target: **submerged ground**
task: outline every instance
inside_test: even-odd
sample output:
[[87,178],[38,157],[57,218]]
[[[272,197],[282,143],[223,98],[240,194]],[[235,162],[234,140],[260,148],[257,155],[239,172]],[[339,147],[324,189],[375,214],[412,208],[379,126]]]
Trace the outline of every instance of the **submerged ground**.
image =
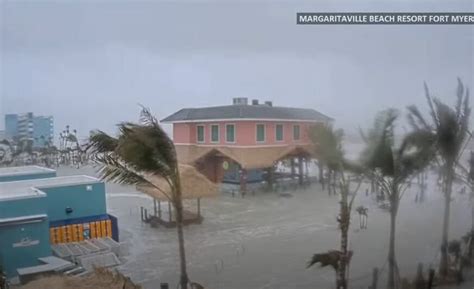
[[[339,233],[337,226],[338,198],[322,191],[318,184],[307,189],[290,192],[292,197],[282,197],[277,193],[258,193],[254,196],[250,195],[245,198],[235,197],[225,193],[216,198],[202,201],[203,224],[186,227],[185,234],[189,275],[191,279],[212,289],[271,288],[333,288],[334,274],[331,268],[306,268],[306,263],[312,254],[339,248]],[[178,253],[175,229],[152,228],[140,221],[140,205],[152,211],[153,203],[148,197],[135,191],[133,187],[107,184],[108,210],[119,218],[120,236],[127,251],[121,271],[148,289],[159,288],[160,283],[168,281],[174,289],[178,278]],[[397,225],[397,257],[402,276],[414,275],[418,261],[435,267],[441,236],[443,205],[441,193],[435,185],[429,185],[424,202],[414,202],[418,187],[414,186],[406,192],[401,205]],[[358,215],[353,213],[349,247],[355,252],[350,269],[351,288],[366,288],[370,284],[372,268],[378,267],[385,273],[389,226],[389,216],[387,212],[379,208],[372,196],[366,196],[364,187],[360,187],[355,206],[362,204],[369,208],[368,228],[360,231]],[[468,194],[453,193],[450,234],[451,238],[458,238],[471,228],[471,212]],[[88,167],[79,169],[59,168],[59,175],[78,174],[95,174],[94,169]]]

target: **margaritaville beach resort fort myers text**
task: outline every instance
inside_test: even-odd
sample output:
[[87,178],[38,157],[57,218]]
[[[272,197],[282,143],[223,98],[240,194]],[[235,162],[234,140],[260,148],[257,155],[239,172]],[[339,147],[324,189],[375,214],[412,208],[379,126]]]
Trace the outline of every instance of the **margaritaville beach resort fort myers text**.
[[474,24],[474,13],[297,13],[297,24]]

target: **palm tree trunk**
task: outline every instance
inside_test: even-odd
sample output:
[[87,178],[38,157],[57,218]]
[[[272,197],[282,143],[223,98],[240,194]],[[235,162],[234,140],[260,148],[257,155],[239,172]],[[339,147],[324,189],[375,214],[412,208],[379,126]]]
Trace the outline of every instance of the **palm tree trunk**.
[[340,261],[337,279],[337,289],[347,289],[347,282],[346,277],[347,265],[348,249],[347,251],[348,243],[348,226],[344,226],[346,227],[341,229],[341,249],[342,255],[340,259]]
[[395,248],[395,244],[396,222],[396,218],[398,209],[396,205],[391,208],[390,217],[390,234],[388,260],[388,266],[389,264],[388,273],[388,288],[390,289],[394,289],[395,287],[395,281],[396,273],[395,271],[396,267]]
[[341,241],[340,248],[341,254],[339,262],[338,267],[336,282],[336,289],[347,289],[346,269],[347,265],[348,251],[348,232],[350,221],[350,214],[348,206],[348,188],[344,184],[341,188],[340,214],[340,219]]
[[181,289],[187,289],[188,280],[185,251],[184,237],[183,228],[183,207],[181,197],[175,201],[176,219],[176,224],[178,236],[179,253],[180,263],[180,283]]
[[453,176],[449,172],[445,179],[444,194],[445,201],[444,208],[443,227],[442,236],[441,251],[441,255],[439,271],[442,276],[447,276],[448,272],[448,244],[449,230],[450,210],[451,196]]

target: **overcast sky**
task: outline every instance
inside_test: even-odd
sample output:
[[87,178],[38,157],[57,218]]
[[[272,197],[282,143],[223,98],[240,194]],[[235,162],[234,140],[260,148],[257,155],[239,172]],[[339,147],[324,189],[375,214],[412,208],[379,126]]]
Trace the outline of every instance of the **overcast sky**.
[[340,2],[332,4],[315,1],[298,2],[202,1],[16,1],[0,0],[1,65],[0,84],[0,113],[32,111],[36,114],[54,115],[56,122],[56,132],[68,123],[83,135],[96,128],[113,131],[116,123],[123,120],[137,120],[139,102],[148,107],[161,119],[181,108],[229,104],[233,97],[247,97],[273,101],[275,105],[313,108],[336,119],[336,125],[348,129],[366,125],[376,112],[389,106],[403,108],[410,103],[424,106],[423,81],[440,97],[452,103],[457,77],[461,77],[468,86],[473,87],[473,26],[296,26],[296,12],[339,11],[463,11],[474,11],[473,1],[420,2],[413,4],[408,1]]

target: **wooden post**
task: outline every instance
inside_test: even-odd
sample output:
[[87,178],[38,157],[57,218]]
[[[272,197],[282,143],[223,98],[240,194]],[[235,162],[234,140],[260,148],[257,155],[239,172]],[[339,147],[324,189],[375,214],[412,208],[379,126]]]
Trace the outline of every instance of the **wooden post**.
[[372,279],[372,283],[370,287],[370,289],[377,289],[378,277],[378,268],[374,268],[373,271]]
[[291,169],[291,178],[294,179],[295,177],[296,172],[295,167],[295,160],[293,157],[290,159]]
[[141,207],[140,206],[141,220],[141,221],[145,221],[144,220],[143,214],[144,216],[143,212],[143,209],[145,208]]
[[154,215],[156,218],[157,214],[157,202],[156,198],[153,199],[154,207]]
[[172,214],[171,207],[171,203],[172,202],[168,201],[168,206],[169,220],[170,224],[172,221]]
[[202,216],[201,215],[200,204],[200,198],[197,198],[197,209],[198,217]]
[[242,196],[246,196],[245,195],[247,191],[247,170],[242,168],[241,167],[240,174],[240,189]]
[[418,289],[424,289],[425,281],[423,275],[423,264],[421,263],[419,263],[417,268],[417,272],[415,280],[415,288]]
[[158,215],[161,220],[162,213],[161,208],[161,202],[162,201],[158,200]]
[[273,166],[267,169],[268,184],[268,187],[270,191],[273,191],[274,185],[274,168]]
[[433,285],[434,275],[435,277],[435,271],[434,269],[430,269],[429,272],[429,276],[427,289],[432,289]]
[[298,169],[299,185],[302,185],[303,183],[303,159],[300,155],[298,158]]
[[318,167],[319,181],[322,186],[322,190],[326,189],[325,188],[324,183],[324,170],[323,166],[321,162],[322,161],[318,159]]
[[305,167],[305,177],[308,182],[309,180],[309,172],[308,159],[306,158],[304,159]]

